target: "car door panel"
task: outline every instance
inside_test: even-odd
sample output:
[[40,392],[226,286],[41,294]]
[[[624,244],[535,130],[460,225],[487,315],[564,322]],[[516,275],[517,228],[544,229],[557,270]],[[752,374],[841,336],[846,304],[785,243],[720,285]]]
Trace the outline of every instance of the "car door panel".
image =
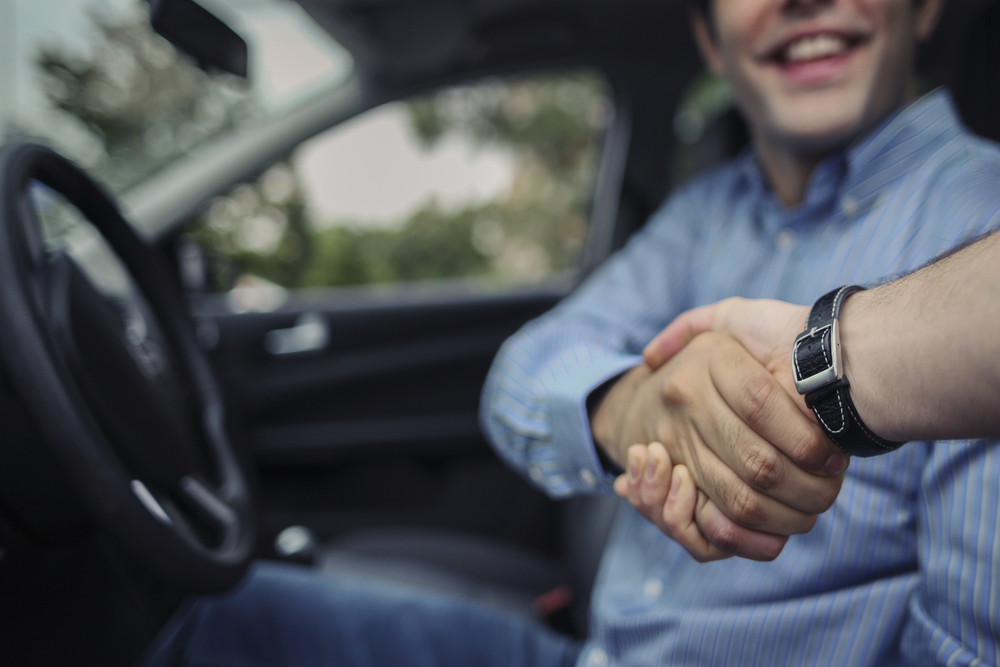
[[[481,440],[477,423],[478,398],[488,366],[503,340],[527,320],[546,311],[560,298],[558,292],[536,292],[528,295],[417,303],[332,307],[264,314],[220,314],[211,319],[218,328],[218,340],[212,354],[222,378],[247,422],[258,456],[282,459],[282,452],[294,459],[298,449],[315,453],[312,458],[335,459],[342,453],[357,453],[373,446],[390,447],[413,442],[445,444],[456,439],[468,441]],[[269,331],[292,327],[303,313],[314,313],[328,322],[329,340],[323,350],[277,357],[266,350],[264,341]]]
[[[478,398],[491,361],[502,342],[528,320],[550,309],[565,292],[564,286],[505,294],[417,296],[401,294],[381,299],[356,299],[349,290],[338,298],[333,290],[324,294],[322,302],[305,301],[273,313],[232,313],[215,297],[202,297],[196,308],[201,329],[214,330],[211,356],[223,383],[246,426],[261,477],[265,535],[272,536],[288,525],[305,524],[323,538],[356,528],[383,525],[423,525],[494,536],[546,549],[551,541],[552,503],[505,467],[488,446],[478,426]],[[327,323],[329,337],[323,350],[274,356],[264,344],[270,331],[292,328],[306,313]]]

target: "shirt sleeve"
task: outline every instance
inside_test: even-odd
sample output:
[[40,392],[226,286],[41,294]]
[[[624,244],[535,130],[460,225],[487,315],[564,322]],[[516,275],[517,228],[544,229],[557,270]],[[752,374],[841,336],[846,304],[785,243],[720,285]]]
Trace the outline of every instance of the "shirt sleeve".
[[1000,664],[1000,480],[1000,444],[996,441],[935,442],[921,478],[917,531],[920,571],[917,587],[910,599],[909,616],[901,641],[902,652],[910,665],[968,666]]
[[488,375],[481,402],[480,419],[484,431],[501,457],[553,497],[610,490],[612,480],[599,463],[590,429],[586,400],[592,391],[641,362],[641,348],[689,302],[690,258],[698,218],[690,196],[680,194],[672,198],[623,249],[592,275],[577,291],[549,313],[529,323],[503,345]]

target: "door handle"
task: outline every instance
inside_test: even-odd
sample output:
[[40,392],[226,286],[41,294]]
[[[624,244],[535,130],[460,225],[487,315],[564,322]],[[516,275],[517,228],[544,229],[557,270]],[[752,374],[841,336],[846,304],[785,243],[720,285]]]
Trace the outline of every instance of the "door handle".
[[277,329],[267,332],[264,337],[264,347],[271,354],[276,356],[319,351],[325,348],[329,340],[330,331],[328,321],[318,312],[308,312],[300,315],[293,327],[285,329]]

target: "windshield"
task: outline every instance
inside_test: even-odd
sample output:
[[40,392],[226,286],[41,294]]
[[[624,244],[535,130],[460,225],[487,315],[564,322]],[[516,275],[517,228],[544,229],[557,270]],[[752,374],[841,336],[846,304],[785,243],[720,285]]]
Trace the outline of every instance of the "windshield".
[[218,0],[202,3],[230,24],[249,44],[251,59],[248,81],[225,74],[205,74],[149,28],[148,5],[137,0],[6,0],[0,3],[0,90],[0,131],[4,142],[21,137],[44,142],[74,160],[119,194],[199,147],[281,114],[307,98],[340,85],[352,73],[351,57],[293,2],[273,0]]

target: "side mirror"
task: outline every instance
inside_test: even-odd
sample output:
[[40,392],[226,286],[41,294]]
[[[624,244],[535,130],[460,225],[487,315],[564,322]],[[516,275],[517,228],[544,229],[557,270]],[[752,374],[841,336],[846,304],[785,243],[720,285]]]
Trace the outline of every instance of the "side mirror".
[[193,0],[149,0],[151,25],[153,29],[183,52],[194,58],[201,69],[215,69],[246,78],[248,70],[248,46],[240,36],[220,19]]

